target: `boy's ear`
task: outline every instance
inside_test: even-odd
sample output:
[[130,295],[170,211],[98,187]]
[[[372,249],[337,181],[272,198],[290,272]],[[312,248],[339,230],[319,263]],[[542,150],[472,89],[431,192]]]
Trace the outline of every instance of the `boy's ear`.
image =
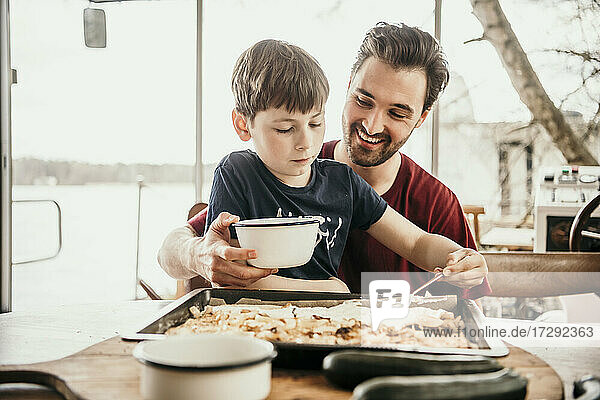
[[251,139],[251,135],[249,131],[246,117],[240,113],[234,108],[232,111],[232,120],[233,126],[236,132],[242,141],[248,141]]
[[430,109],[426,109],[421,115],[414,128],[419,128],[425,120],[430,111]]

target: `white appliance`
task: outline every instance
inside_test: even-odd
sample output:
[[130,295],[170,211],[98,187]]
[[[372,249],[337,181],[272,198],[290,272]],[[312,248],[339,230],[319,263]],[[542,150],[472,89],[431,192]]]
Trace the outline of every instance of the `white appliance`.
[[[571,226],[574,217],[581,208],[598,194],[600,189],[600,166],[563,166],[544,170],[541,177],[535,200],[534,219],[535,236],[534,241],[534,252],[559,251],[569,251],[568,239]],[[600,251],[600,241],[594,241],[584,238],[582,242],[581,251]],[[600,211],[595,211],[589,221],[588,230],[596,230],[600,233]]]

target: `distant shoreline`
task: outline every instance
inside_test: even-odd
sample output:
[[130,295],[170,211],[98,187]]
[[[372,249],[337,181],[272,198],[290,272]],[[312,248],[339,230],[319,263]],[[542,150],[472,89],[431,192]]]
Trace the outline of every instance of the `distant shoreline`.
[[[153,164],[94,164],[72,161],[53,161],[30,158],[18,158],[13,161],[13,185],[78,185],[94,183],[136,183],[138,175],[142,175],[146,183],[185,183],[194,181],[194,165],[170,164],[157,165]],[[217,164],[209,164],[204,166],[204,172],[205,178],[211,178]]]

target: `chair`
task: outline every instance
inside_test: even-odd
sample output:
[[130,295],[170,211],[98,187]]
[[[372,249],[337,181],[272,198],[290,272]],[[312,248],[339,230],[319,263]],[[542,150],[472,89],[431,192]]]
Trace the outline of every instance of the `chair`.
[[159,296],[151,286],[144,281],[145,280],[140,279],[138,283],[143,289],[151,300],[162,300],[162,297]]
[[[463,205],[463,212],[470,224],[473,229],[476,243],[477,247],[481,246],[480,245],[479,226],[479,215],[485,214],[485,209],[483,206],[471,205]],[[470,215],[472,215],[472,223],[471,220]]]

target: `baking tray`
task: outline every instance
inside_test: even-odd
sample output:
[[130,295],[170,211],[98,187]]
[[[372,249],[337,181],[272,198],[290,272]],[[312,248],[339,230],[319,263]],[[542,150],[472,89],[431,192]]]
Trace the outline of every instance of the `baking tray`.
[[[340,301],[358,299],[362,297],[357,294],[352,294],[300,291],[231,289],[217,288],[195,290],[168,305],[147,321],[131,330],[122,333],[122,338],[128,340],[148,340],[161,339],[165,337],[164,332],[171,327],[180,325],[192,316],[189,307],[196,306],[202,310],[210,302],[211,298],[221,299],[228,304],[233,304],[242,299],[255,299],[266,302],[297,301],[324,303],[328,301]],[[351,345],[304,344],[275,342],[279,355],[273,363],[277,366],[308,368],[321,368],[321,361],[328,353],[338,350],[358,349],[381,350],[390,351],[389,347],[384,349]],[[481,355],[495,357],[507,355],[509,350],[499,338],[467,338],[479,348],[437,348],[418,346],[409,346],[391,349],[391,351],[406,351],[423,353],[444,354]],[[485,317],[481,311],[472,300],[458,299],[454,310],[449,309],[457,315],[461,315],[468,332],[472,328],[483,329]],[[428,307],[427,303],[421,306]]]

